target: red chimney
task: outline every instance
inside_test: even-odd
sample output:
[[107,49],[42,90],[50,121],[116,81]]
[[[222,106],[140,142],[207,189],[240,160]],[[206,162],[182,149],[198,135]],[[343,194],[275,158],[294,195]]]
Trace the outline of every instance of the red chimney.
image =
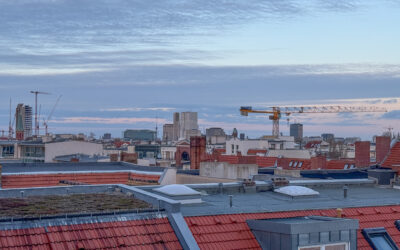
[[324,156],[316,156],[311,158],[311,169],[326,169],[327,161],[326,162],[326,157]]
[[200,162],[206,160],[206,137],[204,136],[193,136],[191,137],[190,138],[190,147],[191,165],[190,169],[199,169],[200,167]]
[[377,136],[376,139],[376,162],[377,164],[381,164],[388,153],[389,153],[390,149],[391,138],[387,136]]
[[356,167],[368,167],[370,164],[370,142],[368,141],[359,141],[355,143],[355,163]]

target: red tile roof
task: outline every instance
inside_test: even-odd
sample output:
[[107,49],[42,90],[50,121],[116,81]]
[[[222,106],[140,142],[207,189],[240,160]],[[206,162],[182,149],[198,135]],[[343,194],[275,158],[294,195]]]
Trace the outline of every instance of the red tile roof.
[[55,186],[59,185],[60,181],[66,180],[79,183],[94,184],[127,184],[129,179],[140,180],[144,182],[148,181],[153,182],[158,181],[160,177],[159,175],[151,175],[134,173],[126,172],[102,173],[80,173],[76,173],[64,174],[48,174],[4,175],[2,177],[2,188],[14,188],[37,187]]
[[180,244],[167,218],[159,219],[137,220],[82,224],[44,227],[12,230],[0,230],[0,248],[3,249],[109,249],[113,248],[124,249],[182,249]]
[[[312,215],[336,217],[336,209],[328,209],[326,210],[291,211],[283,212],[262,213],[242,214],[219,215],[209,216],[187,217],[185,219],[198,244],[201,249],[261,249],[257,241],[248,226],[245,220],[254,219],[261,219],[280,218]],[[347,208],[343,209],[343,216],[347,218],[359,219],[360,229],[366,228],[385,227],[389,234],[398,245],[400,245],[400,231],[395,227],[394,220],[400,220],[400,205],[395,206],[370,207],[354,208]],[[371,248],[361,233],[359,229],[357,233],[358,245],[357,249],[365,250]]]
[[259,156],[250,156],[232,155],[221,155],[219,156],[218,157],[218,161],[221,162],[227,162],[231,164],[256,164],[256,158]]
[[347,163],[348,167],[349,170],[351,165],[355,165],[355,161],[351,160],[330,160],[326,162],[326,168],[329,169],[344,169],[344,168]]
[[256,161],[256,163],[260,168],[265,167],[270,167],[275,166],[275,163],[277,159],[277,157],[267,157],[257,156]]
[[389,153],[386,158],[382,164],[382,166],[387,167],[389,167],[400,172],[400,142],[398,142],[390,149]]
[[265,154],[267,153],[267,150],[265,149],[249,149],[247,153],[247,155],[257,155],[258,153]]
[[311,169],[311,161],[310,159],[296,158],[278,158],[278,162],[277,163],[278,167],[282,167],[283,169],[296,170],[304,170]]

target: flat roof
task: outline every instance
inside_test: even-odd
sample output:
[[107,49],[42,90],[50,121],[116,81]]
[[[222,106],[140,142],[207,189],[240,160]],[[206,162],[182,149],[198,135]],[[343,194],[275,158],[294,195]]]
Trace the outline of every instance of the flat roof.
[[[400,190],[391,188],[382,188],[369,185],[348,185],[347,198],[344,198],[342,186],[335,185],[330,187],[328,186],[311,187],[321,195],[310,197],[304,197],[294,198],[270,191],[251,193],[237,193],[209,194],[205,195],[206,191],[202,190],[202,197],[203,203],[197,204],[185,205],[180,208],[184,216],[196,216],[222,214],[253,213],[268,212],[299,210],[327,209],[332,208],[360,207],[371,206],[400,205]],[[232,207],[230,207],[230,199],[229,195],[232,195]],[[196,190],[201,191],[201,189],[195,188]]]
[[0,198],[0,218],[19,217],[34,217],[65,214],[90,213],[116,211],[151,208],[151,205],[141,200],[136,199],[130,196],[120,193],[112,192],[114,193],[96,193],[61,195],[48,195],[12,198]]

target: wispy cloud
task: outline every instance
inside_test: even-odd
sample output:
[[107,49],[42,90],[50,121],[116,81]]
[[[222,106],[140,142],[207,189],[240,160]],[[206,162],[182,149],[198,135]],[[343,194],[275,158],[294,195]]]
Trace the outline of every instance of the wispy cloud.
[[167,107],[152,107],[148,108],[138,107],[128,107],[124,108],[112,108],[100,109],[100,111],[115,112],[125,112],[129,111],[131,112],[148,111],[155,111],[170,112],[174,110],[175,110],[175,108]]
[[71,124],[126,124],[147,123],[155,123],[157,122],[162,123],[166,123],[169,121],[165,119],[149,118],[131,118],[127,117],[123,118],[116,118],[94,117],[63,117],[65,118],[54,119],[50,121],[50,123]]

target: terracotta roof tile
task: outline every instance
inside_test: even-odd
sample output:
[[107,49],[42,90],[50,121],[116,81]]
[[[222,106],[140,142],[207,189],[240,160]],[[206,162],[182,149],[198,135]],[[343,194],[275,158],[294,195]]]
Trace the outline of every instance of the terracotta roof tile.
[[257,156],[256,160],[256,164],[260,167],[270,167],[274,166],[277,159],[277,157],[269,157]]
[[[290,211],[285,212],[242,214],[188,217],[185,218],[193,234],[201,249],[261,249],[257,241],[247,225],[246,220],[253,219],[283,218],[290,217],[314,215],[331,216],[336,216],[336,209],[329,209],[326,210]],[[400,220],[400,205],[396,206],[369,207],[353,208],[346,208],[342,210],[346,218],[351,218],[358,219],[360,224],[360,229],[364,228],[385,227],[387,231],[396,243],[400,245],[400,231],[395,227],[394,220]],[[358,249],[372,249],[362,235],[359,229],[357,234],[358,242]]]
[[390,150],[387,156],[382,164],[382,166],[386,167],[390,167],[395,170],[400,171],[400,142],[397,142]]
[[128,248],[143,249],[182,249],[178,240],[167,218],[156,219],[133,221],[124,221],[101,223],[54,226],[47,227],[47,232],[42,228],[34,228],[14,230],[4,230],[0,231],[0,248],[16,248],[21,247],[24,249],[30,249],[36,247],[39,249],[75,249],[79,248],[92,249]]

